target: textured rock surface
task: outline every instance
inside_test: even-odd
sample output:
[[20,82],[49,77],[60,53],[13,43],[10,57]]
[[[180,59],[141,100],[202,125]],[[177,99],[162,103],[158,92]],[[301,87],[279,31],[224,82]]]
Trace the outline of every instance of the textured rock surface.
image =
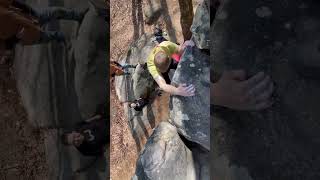
[[191,30],[193,38],[193,40],[198,48],[201,49],[209,49],[210,43],[210,38],[209,34],[210,26],[210,10],[209,8],[210,4],[209,0],[203,0],[203,2],[197,7],[196,12],[194,16],[193,23],[190,30]]
[[166,122],[161,122],[157,127],[154,132],[148,140],[143,151],[138,160],[137,165],[136,176],[132,179],[147,180],[151,180],[155,179],[164,180],[170,179],[181,180],[196,180],[196,173],[192,155],[191,151],[185,146],[183,141],[180,138],[175,127],[170,124]]
[[[61,30],[67,35],[68,39],[67,45],[59,44],[55,42],[39,45],[20,47],[16,48],[14,65],[18,88],[24,105],[28,114],[29,121],[36,127],[62,127],[67,129],[72,127],[76,123],[94,114],[97,106],[107,101],[106,92],[107,73],[106,70],[107,65],[106,56],[108,54],[106,44],[108,24],[102,18],[98,16],[94,7],[90,5],[90,10],[86,15],[80,26],[75,22],[53,22],[49,24],[47,28],[51,30]],[[86,166],[93,161],[93,158],[86,158],[81,156],[75,148],[63,146],[60,141],[61,130],[56,130],[52,133],[49,133],[45,139],[47,159],[50,168],[49,173],[50,179],[64,179],[69,180],[75,176],[75,171]],[[62,6],[76,8],[82,8],[89,7],[88,1],[38,1],[28,0],[27,3],[32,4],[35,8],[41,9],[48,6]],[[103,163],[97,168],[90,168],[77,175],[76,179],[107,179],[105,158],[98,159]]]
[[190,97],[172,96],[170,104],[170,121],[177,127],[180,134],[181,134],[189,140],[197,143],[209,150],[210,148],[210,98],[208,98],[210,87],[210,67],[209,56],[203,53],[195,47],[193,48],[187,48],[183,55],[176,71],[173,77],[172,84],[180,84],[184,83],[189,84],[194,84],[196,89],[196,96]]
[[[245,69],[251,76],[259,71],[263,71],[270,75],[276,85],[275,94],[275,101],[274,106],[264,111],[254,112],[240,112],[216,107],[213,131],[214,153],[219,160],[223,155],[230,166],[236,166],[247,171],[249,176],[254,180],[288,179],[320,179],[320,160],[318,156],[319,148],[320,128],[318,120],[320,116],[319,108],[319,97],[320,83],[318,73],[319,63],[318,59],[319,55],[319,35],[320,3],[315,1],[294,0],[289,2],[279,1],[247,1],[245,5],[241,1],[232,0],[224,2],[217,15],[213,26],[211,51],[214,62],[212,68],[217,72],[221,72],[226,69]],[[211,160],[217,164],[219,166],[219,161]],[[217,118],[222,119],[217,122]]]

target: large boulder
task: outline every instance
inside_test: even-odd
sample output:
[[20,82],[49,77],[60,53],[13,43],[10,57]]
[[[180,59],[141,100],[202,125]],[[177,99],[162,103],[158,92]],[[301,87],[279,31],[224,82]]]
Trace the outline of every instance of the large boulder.
[[209,150],[210,148],[210,98],[207,97],[210,93],[210,67],[209,56],[201,52],[198,48],[194,47],[192,48],[188,47],[182,56],[181,60],[175,73],[172,80],[172,84],[176,85],[185,83],[194,85],[196,89],[196,95],[192,97],[172,96],[170,104],[170,122],[176,126],[180,134],[181,134],[189,140],[197,143]]
[[192,33],[192,38],[196,45],[199,49],[209,49],[210,47],[210,35],[209,37],[210,31],[210,4],[209,0],[203,0],[198,6],[196,10],[196,12],[194,16],[192,25],[190,29],[190,30]]
[[[66,34],[68,40],[66,44],[60,44],[53,42],[46,44],[27,46],[18,46],[15,51],[14,68],[17,81],[17,86],[20,93],[22,102],[28,114],[28,119],[35,128],[49,128],[54,129],[45,133],[45,143],[47,162],[50,166],[48,178],[53,180],[60,179],[71,180],[75,175],[75,171],[81,169],[91,163],[96,158],[84,157],[73,147],[67,147],[62,145],[60,139],[61,132],[60,128],[67,129],[74,127],[75,123],[82,121],[95,113],[97,107],[107,101],[107,89],[106,85],[107,81],[107,48],[106,44],[108,24],[105,22],[103,17],[98,16],[97,6],[89,5],[87,1],[41,1],[29,0],[25,2],[41,10],[49,5],[83,9],[89,7],[90,9],[79,27],[78,22],[56,21],[48,24],[46,29],[62,31]],[[98,168],[88,168],[79,173],[77,179],[107,179],[107,172],[105,160],[102,156],[99,160],[105,163]]]
[[[245,69],[250,77],[260,71],[262,71],[271,76],[276,85],[274,96],[274,105],[268,109],[256,112],[252,111],[237,111],[216,107],[214,112],[213,129],[214,134],[213,139],[215,150],[213,152],[216,159],[223,159],[228,162],[230,167],[235,166],[246,172],[248,179],[268,180],[273,179],[320,179],[320,161],[318,154],[320,147],[319,139],[320,135],[320,125],[318,121],[320,117],[320,112],[318,108],[320,104],[319,99],[320,82],[318,70],[320,64],[318,60],[320,56],[319,51],[319,40],[320,15],[319,11],[320,3],[315,1],[294,0],[285,2],[281,1],[260,1],[250,0],[245,3],[235,0],[223,1],[217,13],[211,35],[212,43],[211,52],[213,56],[213,71],[220,73],[227,69]],[[220,165],[218,161],[212,159],[216,166]],[[221,123],[216,123],[219,117]]]
[[137,168],[134,180],[151,180],[155,179],[162,180],[172,179],[177,180],[196,180],[196,174],[195,167],[191,151],[186,147],[184,143],[180,138],[176,128],[167,122],[161,122],[157,127],[147,142],[144,149],[139,157],[137,164]]

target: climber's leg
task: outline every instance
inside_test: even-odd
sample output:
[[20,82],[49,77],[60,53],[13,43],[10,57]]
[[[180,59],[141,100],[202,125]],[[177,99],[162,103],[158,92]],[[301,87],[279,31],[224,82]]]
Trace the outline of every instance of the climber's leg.
[[77,21],[80,23],[83,19],[88,10],[88,8],[84,10],[80,11],[77,11],[73,9],[61,7],[50,7],[48,8],[43,10],[39,12],[38,11],[38,16],[39,22],[41,25],[45,24],[53,20],[62,20],[60,19],[67,20],[72,20]]
[[136,110],[137,111],[142,111],[143,109],[149,102],[147,98],[140,98],[136,100],[132,103],[128,105],[130,106],[128,107],[130,107]]

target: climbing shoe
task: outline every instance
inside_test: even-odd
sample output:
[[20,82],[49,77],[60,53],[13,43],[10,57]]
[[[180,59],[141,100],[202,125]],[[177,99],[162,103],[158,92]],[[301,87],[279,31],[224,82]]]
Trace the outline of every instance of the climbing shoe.
[[137,111],[142,111],[144,107],[148,104],[148,99],[140,98],[136,100],[134,100],[134,102],[129,105],[131,109],[132,108],[135,109]]

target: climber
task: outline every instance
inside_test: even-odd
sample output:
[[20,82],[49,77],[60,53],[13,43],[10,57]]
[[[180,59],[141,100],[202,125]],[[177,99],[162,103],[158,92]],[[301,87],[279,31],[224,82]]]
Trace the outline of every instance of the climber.
[[177,87],[170,85],[171,81],[169,77],[169,73],[170,69],[176,69],[181,56],[187,46],[194,46],[193,41],[189,40],[184,43],[180,46],[172,42],[168,41],[163,41],[152,50],[148,58],[147,63],[149,72],[162,90],[168,93],[173,95],[188,96],[193,96],[195,92],[195,88],[192,84],[188,85],[184,84],[181,84]]
[[75,129],[71,131],[63,133],[61,137],[63,145],[72,145],[77,148],[77,150],[83,154],[85,156],[101,156],[103,155],[105,150],[105,146],[109,143],[109,124],[106,119],[107,115],[103,113],[99,113],[83,122],[79,123]]
[[65,37],[63,33],[58,31],[47,31],[42,28],[42,26],[53,20],[63,19],[68,20],[72,20],[76,21],[80,23],[84,17],[88,9],[81,11],[77,11],[61,7],[50,7],[45,9],[40,12],[36,11],[31,7],[23,2],[18,0],[0,0],[0,21],[2,25],[0,29],[0,51],[12,50],[17,43],[21,43],[23,45],[29,45],[42,43],[46,43],[50,41],[55,40],[58,42],[65,42]]
[[136,68],[137,65],[133,65],[127,64],[122,65],[115,61],[111,61],[110,64],[110,76],[112,77],[124,75],[129,75],[130,73],[128,71],[129,68],[134,68],[132,69]]
[[[169,73],[170,69],[176,69],[181,56],[186,46],[192,46],[195,44],[191,41],[187,41],[182,45],[180,46],[174,43],[169,41],[163,37],[163,32],[160,28],[156,27],[154,34],[156,40],[159,44],[152,50],[149,56],[146,64],[149,72],[155,80],[159,86],[153,90],[158,96],[161,96],[162,90],[171,94],[185,96],[194,96],[195,89],[193,85],[186,86],[185,84],[182,84],[177,88],[171,85],[169,85],[171,81],[169,77]],[[143,97],[141,97],[133,101],[129,106],[137,111],[142,111],[143,107],[144,107],[151,101],[149,100],[151,92],[149,92]]]

